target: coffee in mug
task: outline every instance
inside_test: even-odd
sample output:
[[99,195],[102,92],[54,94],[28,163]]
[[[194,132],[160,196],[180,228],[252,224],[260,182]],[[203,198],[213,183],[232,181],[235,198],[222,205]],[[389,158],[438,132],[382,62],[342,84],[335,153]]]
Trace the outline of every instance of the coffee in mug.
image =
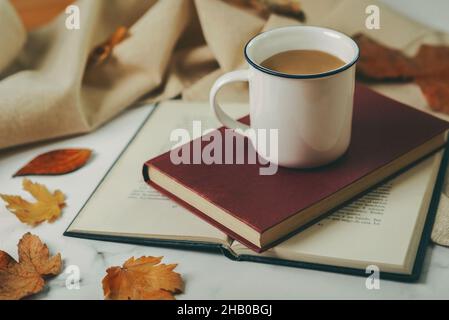
[[[291,26],[271,30],[257,35],[246,44],[244,54],[249,66],[248,70],[239,70],[227,73],[218,78],[210,91],[210,102],[212,110],[219,121],[227,128],[236,129],[247,136],[260,156],[277,165],[292,168],[309,168],[321,166],[332,162],[344,154],[349,146],[351,137],[353,106],[355,83],[355,66],[359,56],[359,48],[351,38],[337,31],[325,28],[308,26]],[[250,126],[231,118],[218,104],[217,94],[224,85],[237,81],[248,81],[249,87]],[[268,153],[266,147],[259,147],[253,133],[262,131],[266,132],[277,131],[277,152],[274,156]]]
[[304,75],[317,74],[337,69],[346,64],[339,58],[327,52],[316,50],[290,50],[288,51],[278,53],[265,60],[260,65],[271,70],[288,74],[297,75],[303,74]]

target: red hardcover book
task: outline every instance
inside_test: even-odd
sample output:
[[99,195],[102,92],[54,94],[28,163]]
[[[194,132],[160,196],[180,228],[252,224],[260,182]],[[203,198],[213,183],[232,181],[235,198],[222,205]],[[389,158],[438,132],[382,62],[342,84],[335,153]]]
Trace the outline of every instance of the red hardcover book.
[[[258,252],[265,250],[313,221],[436,150],[445,146],[449,123],[380,95],[359,85],[356,90],[353,119],[352,140],[348,151],[342,158],[331,164],[320,168],[307,170],[279,168],[275,175],[260,175],[259,170],[261,164],[173,164],[168,152],[146,162],[143,169],[144,178],[149,183],[199,216],[247,246]],[[200,139],[202,149],[211,142]],[[222,148],[222,156],[225,157],[224,142]],[[193,151],[193,140],[189,147]],[[249,121],[248,117],[241,121]]]

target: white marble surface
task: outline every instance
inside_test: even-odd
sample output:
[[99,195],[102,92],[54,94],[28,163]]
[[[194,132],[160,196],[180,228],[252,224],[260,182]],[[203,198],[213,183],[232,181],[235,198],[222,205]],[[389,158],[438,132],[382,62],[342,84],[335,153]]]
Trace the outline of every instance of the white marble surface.
[[[147,247],[76,239],[61,236],[63,232],[132,135],[149,110],[146,106],[132,109],[92,134],[17,149],[0,153],[0,193],[21,193],[21,178],[12,179],[11,174],[36,155],[47,150],[66,147],[86,147],[95,150],[94,157],[87,166],[73,174],[57,177],[36,177],[32,179],[45,184],[50,188],[60,188],[66,193],[68,206],[64,209],[63,216],[53,224],[44,223],[34,229],[22,224],[1,205],[0,210],[0,248],[17,257],[16,243],[24,233],[29,231],[40,236],[48,245],[52,252],[62,252],[65,266],[74,265],[80,267],[81,277],[80,289],[68,290],[65,284],[68,275],[63,273],[49,282],[45,291],[33,297],[37,299],[103,299],[101,283],[107,267],[121,264],[132,255],[138,257],[144,255],[165,256],[164,262],[179,263],[177,270],[182,274],[186,282],[186,292],[177,298],[181,299],[209,298],[214,299],[264,299],[357,298],[387,299],[398,298],[403,299],[430,298],[439,299],[449,299],[449,249],[431,245],[427,252],[423,273],[419,283],[407,284],[381,280],[381,290],[366,290],[364,278],[317,271],[232,261],[217,254],[202,253],[163,248]],[[402,5],[407,13],[419,19],[428,21],[449,31],[449,26],[442,15],[432,16],[433,12],[447,11],[449,1],[394,1],[394,5],[400,9]]]

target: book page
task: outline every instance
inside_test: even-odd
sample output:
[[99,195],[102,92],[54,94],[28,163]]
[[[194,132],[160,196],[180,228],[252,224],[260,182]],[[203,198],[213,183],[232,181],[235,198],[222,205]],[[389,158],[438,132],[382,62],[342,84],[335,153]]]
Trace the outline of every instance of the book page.
[[273,248],[259,255],[255,253],[236,241],[231,246],[232,250],[239,255],[255,255],[275,258],[358,268],[364,268],[372,264],[377,265],[384,272],[401,272],[410,273],[427,213],[433,189],[442,157],[441,151],[412,168],[366,194],[305,230]]
[[[148,120],[89,200],[67,230],[69,232],[100,234],[114,236],[142,237],[146,238],[199,241],[230,244],[230,240],[225,234],[202,220],[187,210],[173,202],[145,183],[142,176],[142,169],[144,162],[169,150],[176,142],[170,142],[170,135],[173,129],[184,128],[192,133],[192,121],[201,121],[202,129],[218,128],[219,124],[210,110],[208,105],[203,103],[199,104],[173,101],[160,104],[153,112]],[[227,113],[236,118],[240,118],[248,114],[248,106],[238,104],[231,104],[226,107]]]

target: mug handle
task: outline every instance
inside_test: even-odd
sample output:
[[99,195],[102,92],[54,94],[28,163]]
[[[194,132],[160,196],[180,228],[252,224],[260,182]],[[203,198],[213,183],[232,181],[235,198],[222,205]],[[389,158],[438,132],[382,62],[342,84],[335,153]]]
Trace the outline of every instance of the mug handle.
[[250,128],[249,126],[231,118],[228,114],[226,114],[220,106],[217,101],[217,95],[221,88],[225,85],[234,82],[242,82],[249,81],[249,70],[237,70],[225,74],[218,78],[212,87],[210,94],[210,105],[215,115],[220,122],[226,127],[230,129],[237,129],[245,131]]

